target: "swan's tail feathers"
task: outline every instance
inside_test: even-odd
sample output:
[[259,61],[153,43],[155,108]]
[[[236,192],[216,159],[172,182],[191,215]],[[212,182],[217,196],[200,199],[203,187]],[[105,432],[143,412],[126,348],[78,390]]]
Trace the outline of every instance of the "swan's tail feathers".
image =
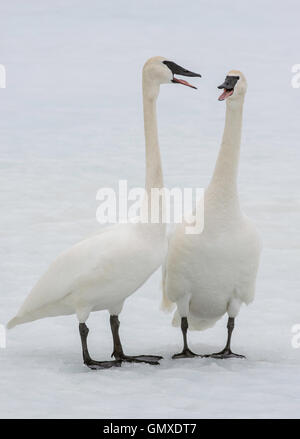
[[74,309],[68,306],[64,306],[61,302],[54,302],[46,306],[26,311],[21,310],[18,314],[7,323],[6,327],[9,329],[21,324],[34,321],[45,318],[49,317],[53,317],[61,315],[67,315],[74,314]]
[[26,315],[20,316],[17,315],[9,321],[6,326],[7,329],[11,329],[18,325],[35,320],[37,319],[33,316],[29,314],[24,314]]
[[166,280],[166,268],[167,267],[163,266],[162,271],[162,295],[161,310],[165,311],[166,312],[170,312],[174,309],[175,305],[173,302],[171,302],[167,295]]
[[11,329],[21,323],[20,320],[20,318],[16,316],[17,317],[12,318],[7,324],[6,327],[7,329]]
[[[213,327],[219,319],[219,318],[215,319],[203,319],[196,316],[190,313],[189,312],[188,319],[188,326],[189,330],[195,330],[200,331]],[[174,314],[173,318],[172,325],[176,327],[180,327],[181,323],[181,319],[177,309],[177,311]],[[219,317],[221,318],[222,316]]]

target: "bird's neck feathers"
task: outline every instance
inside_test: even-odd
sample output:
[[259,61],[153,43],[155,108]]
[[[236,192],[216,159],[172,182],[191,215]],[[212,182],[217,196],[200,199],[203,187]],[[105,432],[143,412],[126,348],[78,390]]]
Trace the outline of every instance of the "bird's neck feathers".
[[213,176],[206,192],[206,196],[209,206],[221,207],[224,213],[228,212],[233,214],[240,212],[237,185],[237,181],[241,138],[242,128],[243,108],[244,98],[242,97],[232,102],[228,101],[226,104],[226,114],[224,131],[222,141]]
[[[151,189],[155,188],[159,189],[163,189],[163,176],[158,137],[156,109],[156,103],[159,92],[159,85],[148,82],[143,79],[143,99],[144,121],[146,160],[146,172],[145,181],[146,197],[143,204],[142,212],[146,212],[148,222],[150,224],[152,211],[157,207],[157,203],[154,204],[151,199]],[[154,214],[158,219],[158,223],[151,225],[153,230],[160,235],[165,233],[165,224],[162,224],[162,212],[164,208],[164,200],[162,195],[158,205],[157,213],[155,210]]]

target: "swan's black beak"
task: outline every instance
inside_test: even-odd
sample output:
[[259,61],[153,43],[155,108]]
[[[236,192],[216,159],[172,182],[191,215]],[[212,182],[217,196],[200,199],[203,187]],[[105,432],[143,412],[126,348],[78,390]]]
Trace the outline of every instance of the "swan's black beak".
[[234,90],[234,88],[236,84],[240,78],[239,76],[226,76],[224,83],[217,87],[219,89],[224,89],[224,91],[218,99],[220,101],[222,101],[226,99],[233,94]]
[[194,86],[187,82],[188,81],[178,79],[174,77],[175,74],[182,76],[193,77],[201,77],[201,75],[188,70],[171,61],[163,61],[164,64],[170,69],[173,74],[173,77],[172,82],[177,83],[179,83],[188,86],[192,88],[197,89],[198,88]]

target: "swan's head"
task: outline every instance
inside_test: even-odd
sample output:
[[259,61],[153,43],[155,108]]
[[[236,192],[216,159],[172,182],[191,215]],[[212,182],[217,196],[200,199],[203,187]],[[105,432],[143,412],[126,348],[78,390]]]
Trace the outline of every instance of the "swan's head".
[[149,59],[145,64],[143,70],[143,76],[144,80],[149,84],[153,84],[154,86],[158,86],[162,84],[166,84],[170,83],[181,84],[195,89],[197,88],[185,80],[176,78],[175,75],[190,77],[201,77],[201,75],[188,70],[169,60],[163,57],[157,56]]
[[218,88],[224,90],[222,94],[218,97],[219,101],[222,101],[228,99],[228,101],[234,101],[242,97],[246,94],[247,88],[247,82],[245,77],[243,73],[237,70],[231,70],[227,75],[224,82]]

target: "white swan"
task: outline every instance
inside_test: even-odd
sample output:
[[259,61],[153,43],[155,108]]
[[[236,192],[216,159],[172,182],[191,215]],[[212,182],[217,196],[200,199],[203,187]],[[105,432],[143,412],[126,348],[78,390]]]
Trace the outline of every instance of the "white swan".
[[240,208],[237,187],[237,178],[242,125],[243,104],[247,86],[246,78],[241,72],[233,70],[229,72],[224,83],[219,87],[225,90],[219,98],[220,101],[226,99],[226,119],[222,143],[213,176],[204,196],[204,229],[201,235],[185,235],[185,224],[179,224],[171,237],[163,276],[163,308],[170,309],[175,302],[177,309],[172,323],[177,326],[181,323],[184,345],[183,351],[172,358],[192,357],[196,355],[187,346],[187,328],[201,330],[211,327],[226,313],[228,314],[228,339],[224,350],[211,356],[218,358],[240,357],[231,351],[230,344],[235,319],[242,303],[248,304],[254,299],[255,285],[261,249],[261,241],[253,223],[243,215]]
[[[54,261],[29,294],[16,316],[6,326],[11,328],[19,324],[51,316],[64,315],[76,313],[79,323],[84,363],[93,369],[119,366],[123,360],[158,364],[159,356],[143,356],[131,357],[124,355],[119,335],[119,323],[118,316],[122,309],[125,299],[137,290],[161,264],[165,251],[165,224],[161,223],[157,224],[145,223],[131,224],[120,224],[106,229],[95,237],[82,241],[63,253]],[[163,180],[158,140],[156,117],[156,103],[161,83],[180,83],[193,87],[185,81],[175,78],[174,74],[189,76],[200,76],[181,67],[161,57],[153,57],[146,62],[143,69],[143,98],[146,153],[146,190],[148,195],[152,188],[162,188]],[[114,361],[101,362],[92,360],[88,352],[87,341],[88,329],[85,323],[90,312],[107,309],[111,314],[110,321],[114,344]]]

